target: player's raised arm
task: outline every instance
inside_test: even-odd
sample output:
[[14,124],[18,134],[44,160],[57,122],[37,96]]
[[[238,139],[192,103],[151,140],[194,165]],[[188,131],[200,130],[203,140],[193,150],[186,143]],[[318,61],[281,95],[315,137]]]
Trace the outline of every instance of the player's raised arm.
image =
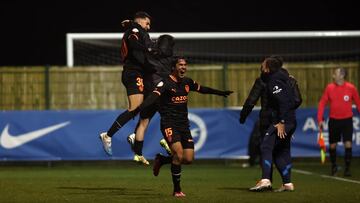
[[233,91],[225,90],[226,91],[219,90],[204,86],[199,85],[199,84],[194,81],[194,86],[197,86],[196,91],[203,94],[213,94],[226,97],[233,93]]

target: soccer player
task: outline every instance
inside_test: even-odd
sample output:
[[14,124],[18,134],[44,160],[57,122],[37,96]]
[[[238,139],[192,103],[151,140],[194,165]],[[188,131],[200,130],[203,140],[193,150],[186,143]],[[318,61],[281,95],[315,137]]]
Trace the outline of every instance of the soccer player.
[[[124,64],[122,75],[122,80],[127,92],[129,104],[128,110],[118,116],[108,131],[100,134],[100,138],[103,144],[103,148],[108,155],[112,155],[111,140],[112,136],[128,121],[128,116],[132,116],[126,112],[134,111],[143,101],[144,95],[144,86],[143,81],[146,70],[146,55],[152,51],[153,44],[147,31],[150,29],[151,19],[150,15],[145,12],[137,12],[134,17],[133,21],[123,35],[121,47],[121,54]],[[144,161],[142,156],[138,156],[139,160],[149,164],[146,160]]]
[[358,92],[355,86],[349,82],[345,81],[346,76],[347,74],[346,69],[339,67],[334,70],[333,74],[333,78],[334,82],[327,85],[319,103],[318,108],[318,112],[317,116],[319,127],[322,128],[324,124],[324,119],[323,117],[325,105],[330,101],[329,138],[330,149],[329,149],[331,164],[331,175],[336,175],[338,168],[336,161],[336,153],[337,143],[341,140],[341,136],[345,147],[345,165],[344,176],[351,176],[350,170],[350,166],[352,155],[352,144],[353,126],[352,115],[353,117],[352,108],[352,101],[354,101],[357,107],[358,112],[360,112],[360,101]]
[[[156,43],[154,54],[148,56],[148,61],[153,70],[149,71],[144,74],[144,97],[146,98],[154,89],[156,84],[161,81],[163,77],[167,77],[171,73],[171,69],[174,58],[173,57],[173,48],[175,44],[174,39],[171,35],[165,35],[160,35]],[[143,143],[146,130],[148,126],[151,119],[157,111],[158,109],[159,102],[155,102],[155,103],[142,110],[140,113],[140,117],[136,127],[135,132],[129,135],[127,139],[133,150],[135,154],[134,156],[134,160],[143,164],[148,165],[149,163],[142,154]],[[168,154],[171,152],[165,140],[161,140],[160,145],[166,150]]]
[[196,91],[205,94],[213,94],[227,97],[234,91],[223,91],[201,86],[190,78],[185,77],[187,66],[186,59],[183,57],[178,57],[175,61],[175,67],[171,74],[156,85],[155,89],[145,100],[141,105],[134,110],[122,112],[121,119],[123,125],[140,112],[160,99],[160,106],[159,110],[161,118],[161,130],[163,135],[170,147],[173,155],[171,156],[165,157],[158,154],[155,161],[153,172],[155,176],[158,176],[161,165],[171,163],[171,170],[173,179],[174,189],[173,195],[176,197],[184,197],[185,195],[181,190],[180,186],[181,164],[190,164],[194,158],[194,143],[190,132],[189,125],[187,104],[188,94],[191,91]]
[[183,57],[178,57],[175,62],[175,67],[171,74],[158,84],[152,93],[144,102],[140,107],[149,105],[150,104],[160,97],[159,111],[161,118],[161,132],[169,145],[172,152],[173,156],[164,156],[160,154],[157,154],[155,159],[153,171],[154,175],[158,177],[160,167],[165,164],[171,164],[171,170],[173,185],[173,196],[178,197],[184,197],[185,195],[182,191],[180,186],[181,166],[183,164],[191,164],[194,158],[194,144],[189,127],[188,112],[187,104],[188,100],[188,95],[190,91],[196,91],[200,93],[220,95],[226,97],[232,93],[232,91],[223,91],[201,86],[190,78],[184,76],[187,70],[187,60]]
[[[144,74],[144,99],[151,93],[155,86],[161,79],[164,75],[166,76],[170,74],[171,70],[171,64],[173,60],[173,48],[175,44],[174,39],[171,35],[164,34],[159,37],[155,44],[153,48],[152,54],[147,54],[147,70]],[[151,119],[157,111],[157,103],[152,105],[141,111],[139,120],[133,133],[128,136],[127,140],[130,145],[132,150],[134,153],[134,161],[148,165],[149,163],[146,159],[142,154],[142,151],[145,133]],[[160,145],[168,152],[166,153],[171,154],[170,148],[168,146],[165,140],[161,138]],[[126,29],[136,22],[129,20],[124,20],[121,24]]]
[[270,120],[271,124],[265,134],[260,146],[262,163],[262,178],[254,187],[250,188],[250,191],[264,191],[272,189],[271,181],[273,160],[282,178],[283,183],[277,191],[281,192],[284,191],[294,191],[294,186],[291,180],[291,162],[290,145],[291,137],[296,128],[296,118],[295,111],[296,107],[295,103],[294,94],[288,82],[289,76],[282,71],[281,70],[281,63],[277,59],[269,57],[265,59],[262,65],[262,71],[266,76],[266,89],[268,96],[268,107],[271,114]]

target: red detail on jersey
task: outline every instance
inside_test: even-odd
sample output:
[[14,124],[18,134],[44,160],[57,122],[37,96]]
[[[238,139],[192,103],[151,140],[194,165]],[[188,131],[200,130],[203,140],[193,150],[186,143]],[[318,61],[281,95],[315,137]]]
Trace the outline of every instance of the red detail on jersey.
[[122,39],[121,48],[121,60],[124,62],[127,57],[128,53],[128,48],[126,42],[126,40]]
[[343,85],[338,85],[335,83],[330,83],[326,88],[322,96],[318,106],[318,115],[317,113],[318,122],[323,121],[323,115],[326,104],[330,101],[330,113],[329,117],[335,119],[342,119],[349,118],[353,116],[352,109],[352,101],[354,101],[356,105],[359,112],[360,112],[360,102],[359,95],[354,85],[345,81]]

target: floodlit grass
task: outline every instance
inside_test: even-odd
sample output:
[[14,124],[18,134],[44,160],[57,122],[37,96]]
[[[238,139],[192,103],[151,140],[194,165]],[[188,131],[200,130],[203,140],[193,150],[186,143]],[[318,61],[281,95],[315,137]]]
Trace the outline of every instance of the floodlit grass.
[[[66,165],[58,164],[52,167],[38,166],[0,166],[0,202],[123,202],[243,202],[292,202],[325,202],[360,202],[360,196],[360,159],[353,160],[352,171],[353,176],[347,179],[354,180],[358,182],[348,182],[327,177],[322,177],[321,174],[329,175],[330,168],[329,164],[322,165],[313,161],[297,161],[293,163],[295,169],[312,172],[312,174],[304,174],[293,171],[293,181],[296,188],[295,192],[278,193],[272,192],[256,193],[247,191],[249,187],[253,186],[260,177],[260,167],[241,168],[241,164],[234,162],[209,162],[203,163],[197,162],[189,166],[183,166],[181,183],[183,191],[188,196],[180,200],[171,196],[172,190],[172,184],[169,166],[164,166],[157,178],[152,175],[152,168],[126,162],[119,162],[115,165],[104,164]],[[273,185],[276,189],[281,183],[277,170],[275,171]],[[343,179],[341,170],[339,176]]]

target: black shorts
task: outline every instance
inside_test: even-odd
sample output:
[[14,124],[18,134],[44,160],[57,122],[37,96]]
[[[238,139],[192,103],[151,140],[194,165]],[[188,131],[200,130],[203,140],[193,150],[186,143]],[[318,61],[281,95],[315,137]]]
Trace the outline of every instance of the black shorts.
[[158,98],[155,103],[152,104],[144,109],[140,112],[140,118],[143,119],[151,119],[155,114],[158,111],[159,107],[159,103],[160,99]]
[[348,141],[352,141],[353,129],[353,125],[352,116],[351,118],[343,119],[334,119],[330,118],[329,123],[329,143],[332,144],[341,141],[341,135],[342,137],[343,142]]
[[136,94],[143,94],[144,90],[143,78],[143,74],[140,71],[132,69],[124,69],[122,73],[122,82],[126,89],[127,93],[128,96]]
[[161,131],[163,135],[163,136],[169,145],[170,145],[177,142],[181,142],[183,149],[194,149],[194,142],[189,128],[183,129],[177,128],[179,127],[174,127],[170,125],[161,125]]

